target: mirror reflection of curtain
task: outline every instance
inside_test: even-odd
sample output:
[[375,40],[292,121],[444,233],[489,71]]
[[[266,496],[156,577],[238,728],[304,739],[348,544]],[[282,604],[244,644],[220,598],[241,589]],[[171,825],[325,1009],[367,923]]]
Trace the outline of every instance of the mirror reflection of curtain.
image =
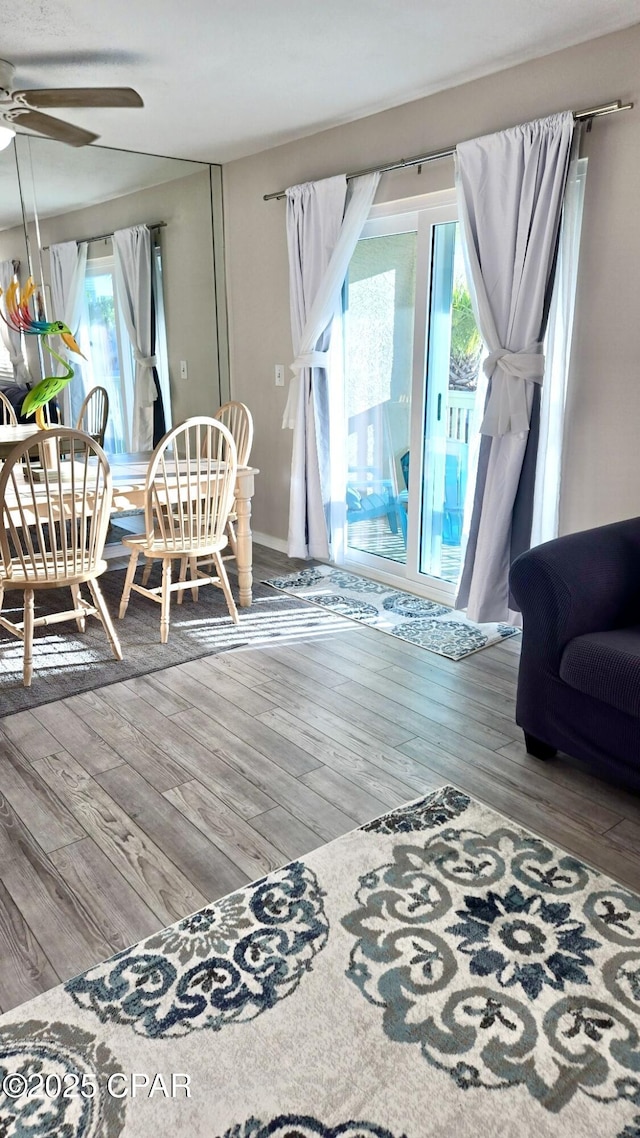
[[[71,330],[73,335],[77,336],[83,305],[88,246],[87,242],[69,241],[50,245],[51,283],[51,297],[52,311],[49,315],[50,320],[63,320]],[[80,357],[74,355],[70,363],[74,370],[74,377],[61,393],[62,421],[74,427],[85,393]],[[56,336],[55,350],[67,355],[67,350],[61,340]],[[63,366],[51,356],[51,363],[55,365],[53,374],[63,374]]]
[[134,451],[149,451],[153,449],[154,438],[159,428],[158,417],[154,405],[160,394],[156,375],[157,357],[153,352],[155,325],[153,309],[153,278],[151,233],[145,224],[116,231],[113,238],[115,265],[115,277],[118,301],[133,349],[135,362],[134,399],[132,422],[132,446]]
[[[11,329],[4,320],[0,319],[0,335],[9,355],[15,382],[21,386],[26,385],[30,378],[29,373],[23,355],[21,337],[20,333]],[[16,274],[15,263],[11,260],[0,261],[0,287],[4,296]]]

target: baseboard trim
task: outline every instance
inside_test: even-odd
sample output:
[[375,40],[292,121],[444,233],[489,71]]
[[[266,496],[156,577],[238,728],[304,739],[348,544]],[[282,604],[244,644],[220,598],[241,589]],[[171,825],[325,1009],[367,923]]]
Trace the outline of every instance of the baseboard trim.
[[252,531],[252,538],[255,543],[285,554],[287,553],[287,540],[277,538],[270,535],[255,531]]

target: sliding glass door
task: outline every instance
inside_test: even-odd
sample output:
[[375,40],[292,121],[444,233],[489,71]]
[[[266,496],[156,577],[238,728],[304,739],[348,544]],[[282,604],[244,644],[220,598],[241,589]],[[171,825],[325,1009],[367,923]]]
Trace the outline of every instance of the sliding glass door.
[[466,282],[454,199],[448,194],[394,213],[376,206],[381,215],[370,220],[354,253],[345,287],[344,347],[345,399],[344,415],[347,438],[346,517],[343,547],[345,563],[366,566],[384,576],[423,584],[429,590],[451,595],[460,569],[463,509],[469,470],[469,442],[482,345],[475,323]]

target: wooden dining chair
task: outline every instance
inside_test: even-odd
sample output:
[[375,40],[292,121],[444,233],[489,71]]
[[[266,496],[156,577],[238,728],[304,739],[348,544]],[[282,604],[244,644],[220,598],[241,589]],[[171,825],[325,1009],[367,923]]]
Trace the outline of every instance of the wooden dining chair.
[[[236,446],[239,466],[248,466],[253,442],[253,419],[249,408],[243,403],[235,401],[230,401],[220,406],[214,417],[228,427],[234,439]],[[235,525],[237,518],[235,513],[232,509],[227,524],[227,532],[232,553],[228,556],[235,557],[237,552]]]
[[80,408],[76,424],[76,429],[89,435],[103,447],[109,412],[109,397],[106,388],[99,386],[95,386],[86,395]]
[[[226,525],[233,502],[237,469],[237,452],[231,432],[220,422],[212,418],[191,418],[166,434],[154,451],[148,468],[145,491],[145,534],[125,538],[123,543],[132,548],[120,605],[120,618],[124,618],[132,590],[159,602],[161,606],[160,638],[162,643],[168,642],[171,592],[182,593],[187,586],[197,590],[207,583],[222,588],[232,621],[238,624],[238,615],[221,555],[228,543]],[[148,587],[148,573],[152,560],[162,560],[162,584],[153,588]],[[192,571],[192,579],[185,585],[186,564],[195,565],[201,557],[214,566],[215,572]],[[148,560],[141,585],[133,582],[140,554]],[[172,562],[177,559],[180,563],[179,579],[172,582]]]
[[[214,418],[223,423],[230,431],[235,441],[239,467],[248,465],[253,441],[253,419],[249,408],[241,402],[229,401],[221,406],[215,414]],[[237,519],[235,511],[232,506],[227,523],[226,531],[231,552],[224,555],[223,560],[235,559],[237,554],[237,543],[235,525]],[[191,578],[195,580],[198,569],[204,569],[213,562],[205,557],[191,560],[190,564]],[[181,564],[181,577],[184,578],[188,559],[184,558]],[[194,586],[192,593],[194,601],[198,599],[198,590]],[[183,595],[180,591],[177,604],[182,604]],[[147,581],[150,574],[150,564],[145,571]],[[143,577],[143,584],[147,583]]]
[[239,467],[248,465],[253,441],[253,419],[249,408],[243,403],[236,401],[229,401],[221,406],[215,414],[214,418],[224,424],[232,434],[236,447]]
[[[107,567],[103,552],[112,500],[112,478],[106,455],[95,441],[85,434],[69,428],[57,427],[35,434],[12,449],[0,473],[0,505],[4,525],[0,533],[0,626],[24,642],[23,684],[30,687],[33,673],[33,634],[36,627],[75,619],[79,630],[84,631],[87,616],[95,616],[102,624],[116,659],[122,660],[120,644],[97,580]],[[34,593],[43,590],[58,589],[69,586],[74,608],[37,617],[34,613]],[[16,589],[24,594],[23,621],[11,622],[1,614],[3,595]],[[81,586],[87,583],[93,604],[81,595]],[[74,462],[63,459],[73,450]]]
[[7,426],[17,426],[17,416],[12,405],[5,395],[0,390],[0,425]]
[[[243,403],[236,401],[229,401],[221,406],[213,417],[221,422],[230,430],[236,445],[238,460],[238,466],[248,466],[253,440],[253,419],[249,408]],[[227,523],[226,529],[230,550],[223,558],[223,560],[235,559],[237,554],[237,543],[235,526],[237,519],[235,511],[232,506]],[[191,578],[195,579],[197,570],[206,568],[211,562],[204,558],[191,562]],[[181,576],[185,576],[185,561],[181,567]],[[197,601],[197,589],[193,588],[193,599]],[[178,596],[178,604],[182,603],[183,593]]]

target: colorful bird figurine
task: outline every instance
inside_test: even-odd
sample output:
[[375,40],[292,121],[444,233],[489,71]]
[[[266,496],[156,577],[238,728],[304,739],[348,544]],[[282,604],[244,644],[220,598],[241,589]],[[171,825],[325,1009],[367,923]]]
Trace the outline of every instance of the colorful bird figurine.
[[73,377],[74,373],[68,362],[53,349],[48,341],[48,336],[59,335],[67,347],[72,351],[85,358],[67,325],[61,321],[46,321],[33,318],[29,309],[29,302],[36,290],[33,279],[29,276],[21,296],[18,281],[14,279],[4,294],[6,315],[0,309],[0,315],[12,330],[29,335],[41,336],[49,352],[65,369],[65,373],[57,376],[44,377],[29,391],[22,404],[22,414],[27,415],[35,414],[36,423],[40,429],[47,429],[47,424],[44,417],[44,408],[49,401],[60,393]]

